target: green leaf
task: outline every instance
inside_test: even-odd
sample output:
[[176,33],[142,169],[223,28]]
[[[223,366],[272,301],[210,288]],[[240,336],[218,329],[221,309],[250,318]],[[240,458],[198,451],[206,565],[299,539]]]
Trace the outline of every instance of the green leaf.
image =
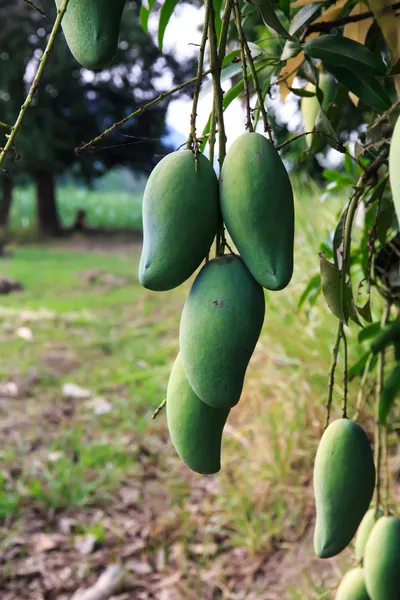
[[332,313],[341,321],[347,324],[346,312],[344,308],[344,299],[342,296],[342,279],[343,275],[335,265],[328,261],[323,253],[320,253],[320,261],[321,283],[323,294],[327,304]]
[[343,211],[340,219],[335,231],[333,239],[333,253],[335,265],[340,269],[342,269],[343,259],[343,234],[344,224],[347,212],[347,209]]
[[328,34],[321,36],[306,43],[304,47],[305,53],[312,58],[321,59],[325,64],[345,68],[357,74],[377,76],[386,74],[386,67],[378,54],[374,53],[363,45],[349,38],[337,35]]
[[299,311],[309,295],[310,296],[317,288],[320,288],[321,284],[321,274],[317,274],[311,278],[302,294],[301,295],[298,304]]
[[313,2],[301,8],[296,14],[292,20],[289,30],[289,34],[292,35],[296,34],[299,29],[305,24],[309,22],[315,14],[325,4],[322,2]]
[[384,327],[374,339],[371,344],[371,351],[376,354],[376,353],[381,352],[389,345],[395,341],[400,339],[400,320],[399,318]]
[[362,330],[358,335],[358,340],[360,344],[374,337],[379,333],[381,329],[381,325],[379,321],[374,323],[373,323],[367,327]]
[[363,307],[357,306],[357,311],[360,316],[366,321],[370,323],[372,322],[371,306],[370,302],[369,298]]
[[386,91],[378,81],[372,77],[365,76],[361,71],[357,74],[345,68],[326,64],[326,68],[330,71],[343,86],[360,98],[362,102],[378,111],[386,111],[391,105],[391,101]]
[[295,56],[296,56],[302,51],[302,47],[300,43],[295,40],[287,40],[285,43],[280,59],[282,61],[286,61]]
[[290,0],[280,0],[279,3],[280,8],[289,19],[290,16]]
[[[367,352],[354,364],[349,368],[348,373],[348,377],[350,381],[356,376],[362,374],[369,359],[371,353]],[[370,369],[372,369],[376,362],[376,358],[373,358],[370,365]]]
[[263,20],[265,24],[271,28],[277,33],[286,39],[291,39],[291,36],[285,28],[278,17],[274,9],[270,0],[250,0],[259,10],[261,14]]
[[291,92],[297,96],[302,97],[308,97],[308,98],[316,96],[315,92],[310,92],[303,88],[289,88]]
[[215,27],[216,31],[217,39],[219,39],[221,28],[221,18],[222,0],[213,0],[214,9],[215,13]]
[[386,423],[387,417],[392,407],[394,402],[400,391],[400,364],[396,364],[389,376],[385,379],[380,397],[378,410],[379,414],[379,422],[382,426]]
[[162,50],[163,42],[165,31],[170,19],[177,4],[179,0],[164,0],[161,8],[160,15],[158,31],[158,43],[160,50]]
[[149,0],[148,2],[148,6],[146,7],[142,2],[140,10],[139,19],[142,28],[148,35],[148,21],[150,13],[155,3],[155,0]]
[[394,205],[390,204],[386,209],[380,212],[377,218],[376,227],[376,231],[379,242],[384,245],[386,241],[387,234],[392,225],[395,212]]

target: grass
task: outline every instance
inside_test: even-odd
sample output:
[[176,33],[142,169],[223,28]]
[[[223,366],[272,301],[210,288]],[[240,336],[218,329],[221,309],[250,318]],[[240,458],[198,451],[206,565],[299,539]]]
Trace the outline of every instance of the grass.
[[[57,192],[57,202],[62,228],[71,228],[75,221],[76,210],[82,209],[87,211],[87,225],[92,228],[125,229],[141,230],[141,210],[142,194],[131,194],[122,190],[89,190],[85,188],[78,188],[71,185],[60,187]],[[10,227],[12,231],[23,232],[32,230],[36,225],[35,202],[35,189],[31,186],[16,189],[10,215]]]
[[[24,400],[8,401],[7,414],[14,424],[15,435],[4,436],[0,453],[0,519],[19,519],[24,507],[37,505],[56,510],[111,502],[115,492],[125,481],[134,481],[150,468],[158,472],[158,491],[151,501],[156,503],[158,494],[173,507],[165,517],[173,540],[179,539],[187,549],[194,542],[208,545],[217,532],[225,532],[225,547],[241,547],[255,556],[278,545],[290,546],[304,535],[307,508],[311,501],[310,480],[314,451],[322,429],[330,353],[335,322],[320,298],[310,315],[297,309],[298,300],[310,277],[318,270],[318,245],[325,240],[335,220],[331,205],[320,204],[315,188],[303,186],[297,195],[295,274],[291,285],[281,293],[266,293],[267,310],[263,332],[251,362],[241,402],[231,413],[223,440],[223,467],[218,477],[205,480],[213,482],[202,504],[206,526],[199,529],[195,516],[189,511],[194,485],[199,485],[203,478],[192,478],[178,460],[168,440],[164,413],[152,422],[151,414],[164,397],[170,368],[176,354],[180,313],[190,282],[171,292],[158,294],[142,290],[135,279],[140,249],[132,245],[111,251],[106,243],[102,251],[82,251],[65,244],[16,248],[13,257],[1,261],[1,273],[20,279],[26,291],[3,298],[0,310],[0,341],[2,346],[1,379],[26,381],[34,371],[39,377]],[[113,407],[108,414],[96,414],[88,401],[66,401],[61,392],[63,383],[73,382],[91,391],[94,397],[105,397]],[[124,286],[90,283],[81,273],[96,269],[126,278]],[[69,219],[80,202],[78,193],[67,189],[60,191],[63,219]],[[19,192],[12,223],[18,226],[31,212],[29,193]],[[129,212],[133,220],[137,218],[136,200],[118,200],[117,223]],[[28,342],[16,335],[20,325],[31,327],[34,341]],[[104,215],[114,206],[109,194],[100,196]],[[199,569],[211,564],[213,559],[203,557],[198,561]],[[56,370],[52,365],[51,355],[60,356]],[[90,204],[95,207],[100,195],[90,196]]]

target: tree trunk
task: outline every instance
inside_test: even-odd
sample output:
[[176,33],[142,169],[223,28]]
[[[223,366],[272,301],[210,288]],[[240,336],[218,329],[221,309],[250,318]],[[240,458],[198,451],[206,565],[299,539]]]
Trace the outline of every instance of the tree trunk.
[[11,177],[4,173],[2,176],[2,194],[0,202],[0,228],[4,228],[7,227],[9,215],[12,199],[13,183]]
[[38,229],[40,233],[47,235],[57,235],[61,232],[61,227],[56,202],[54,174],[43,171],[38,171],[33,174],[36,186],[37,212]]

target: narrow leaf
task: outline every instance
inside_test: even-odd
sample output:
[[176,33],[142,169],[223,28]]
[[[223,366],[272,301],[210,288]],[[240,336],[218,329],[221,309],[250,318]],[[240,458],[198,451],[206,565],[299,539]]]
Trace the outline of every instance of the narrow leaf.
[[315,14],[325,4],[321,2],[315,2],[305,6],[298,11],[292,20],[289,31],[290,35],[296,34],[299,29],[305,24],[309,22]]
[[342,291],[342,279],[343,275],[335,265],[326,260],[325,255],[321,252],[320,257],[321,285],[323,293],[327,304],[332,313],[342,322],[347,323],[343,304]]
[[342,67],[336,67],[329,63],[326,67],[346,89],[356,94],[362,102],[379,112],[387,110],[391,105],[391,101],[386,91],[379,82],[372,77],[368,77],[361,72],[357,74],[350,70]]
[[[366,352],[355,364],[353,364],[348,371],[348,379],[351,381],[355,376],[360,375],[364,370],[368,360],[370,359],[370,352]],[[375,366],[376,358],[374,357],[370,364],[370,370]]]
[[162,50],[163,42],[165,31],[170,19],[177,4],[179,0],[164,0],[161,8],[160,15],[158,31],[158,42],[160,50]]
[[286,65],[281,72],[280,76],[281,82],[279,85],[280,90],[280,94],[283,102],[285,102],[287,96],[290,92],[290,88],[297,74],[298,70],[302,64],[304,60],[304,53],[302,50],[298,55],[291,58],[287,61]]
[[379,422],[382,426],[386,423],[387,417],[400,391],[400,364],[396,364],[396,365],[384,382],[382,391],[380,396],[378,409],[379,415]]
[[148,1],[148,5],[147,7],[142,3],[141,5],[139,17],[140,24],[143,30],[148,34],[148,21],[150,13],[155,3],[155,0],[150,0]]
[[379,321],[374,323],[373,323],[362,330],[358,335],[358,340],[360,344],[364,342],[369,340],[374,337],[379,333],[381,329],[381,325]]
[[385,348],[396,340],[400,340],[400,319],[396,319],[384,327],[374,339],[371,344],[371,351],[374,353],[382,352]]
[[363,75],[384,75],[386,72],[386,67],[378,54],[374,53],[361,44],[351,39],[338,35],[327,34],[319,37],[306,43],[304,49],[305,53],[312,58],[321,59],[326,64],[331,64],[336,67],[343,67],[358,74],[361,70]]
[[265,24],[271,28],[277,33],[286,39],[291,39],[291,35],[289,33],[285,28],[278,17],[274,9],[270,0],[250,0],[259,10],[261,14],[263,20]]
[[394,205],[391,203],[387,208],[379,213],[377,220],[376,227],[376,231],[379,242],[384,245],[386,241],[387,234],[393,223],[394,213],[395,215]]
[[317,288],[320,288],[321,284],[321,275],[317,274],[311,278],[305,289],[301,295],[298,304],[298,309],[300,310],[305,301],[309,295],[313,293]]
[[335,265],[340,269],[342,269],[343,261],[343,234],[344,224],[347,212],[345,209],[342,214],[338,224],[335,231],[333,241],[333,253]]
[[215,16],[215,27],[216,31],[217,39],[219,39],[221,28],[221,18],[222,0],[213,0]]
[[366,321],[371,324],[372,320],[371,307],[370,300],[367,300],[363,307],[357,306],[357,311],[360,316]]

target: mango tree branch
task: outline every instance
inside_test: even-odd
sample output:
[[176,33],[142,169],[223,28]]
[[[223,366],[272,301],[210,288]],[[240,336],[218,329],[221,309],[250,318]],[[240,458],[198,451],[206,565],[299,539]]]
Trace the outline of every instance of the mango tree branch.
[[239,4],[238,0],[234,0],[234,17],[237,30],[240,49],[241,60],[242,68],[242,74],[244,87],[244,91],[246,110],[246,129],[251,132],[254,131],[253,124],[251,118],[250,97],[249,90],[249,86],[247,74],[247,66],[245,46],[245,38],[242,26],[241,19],[241,13]]
[[203,70],[205,48],[208,36],[209,10],[209,5],[206,4],[203,28],[202,37],[199,52],[197,72],[193,96],[192,111],[190,119],[190,125],[191,127],[189,136],[186,144],[187,148],[191,148],[193,144],[196,157],[198,149],[196,139],[196,123],[197,111],[199,96],[203,75],[202,76]]
[[[374,447],[376,474],[376,492],[375,517],[377,520],[381,501],[381,473],[382,451],[382,434],[381,427],[379,423],[379,409],[380,399],[384,378],[384,350],[377,355],[377,371],[375,397],[375,434]],[[383,313],[381,321],[381,328],[383,329],[387,323],[390,311],[390,303],[388,302]]]
[[38,68],[25,101],[21,107],[20,112],[15,123],[12,128],[8,138],[7,142],[0,155],[0,166],[1,166],[8,152],[13,145],[17,133],[20,127],[27,109],[30,104],[39,85],[40,80],[49,56],[54,44],[55,38],[61,24],[62,19],[66,11],[69,0],[64,0],[57,12],[57,16],[54,24],[44,52],[39,62]]
[[[139,116],[149,108],[173,94],[196,82],[197,80],[197,76],[185,82],[166,92],[162,93],[158,96],[121,120],[115,123],[95,138],[79,147],[75,149],[76,154],[80,155],[84,154],[95,144],[100,141],[105,137],[110,134],[133,118]],[[202,73],[202,78],[211,73],[211,69],[210,69]]]
[[[367,11],[356,15],[349,15],[345,17],[335,20],[329,21],[323,21],[315,23],[312,23],[307,27],[303,38],[307,37],[310,33],[317,32],[328,32],[333,29],[341,27],[347,24],[362,21],[374,17],[374,13],[371,11]],[[386,10],[391,10],[393,11],[400,8],[400,2],[396,2],[390,6],[388,6]]]
[[209,5],[210,16],[209,21],[209,33],[210,55],[211,68],[214,90],[215,107],[218,127],[219,153],[218,161],[221,169],[226,153],[226,136],[224,124],[223,107],[223,91],[221,87],[221,82],[220,78],[221,74],[221,62],[219,56],[215,26],[215,12],[212,0],[207,0],[207,4]]
[[332,359],[329,372],[328,397],[326,407],[326,415],[325,428],[327,428],[329,424],[330,420],[330,412],[332,403],[335,374],[340,344],[343,334],[343,323],[339,320],[337,331],[336,338],[332,352]]

